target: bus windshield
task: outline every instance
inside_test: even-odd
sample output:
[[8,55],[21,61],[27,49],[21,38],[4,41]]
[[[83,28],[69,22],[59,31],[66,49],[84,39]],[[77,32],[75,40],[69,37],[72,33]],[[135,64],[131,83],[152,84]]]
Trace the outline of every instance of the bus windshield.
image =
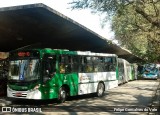
[[30,81],[37,80],[39,77],[39,59],[28,59],[26,60],[13,60],[9,62],[9,76],[8,80],[12,80],[23,81]]

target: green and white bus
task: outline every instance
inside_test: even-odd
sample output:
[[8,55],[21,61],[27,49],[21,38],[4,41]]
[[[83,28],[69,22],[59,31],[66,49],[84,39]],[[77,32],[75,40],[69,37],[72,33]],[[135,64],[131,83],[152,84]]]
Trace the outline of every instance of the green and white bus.
[[118,72],[117,63],[117,56],[114,54],[97,53],[93,53],[88,51],[83,52],[81,51],[73,51],[58,49],[52,49],[46,48],[44,49],[20,50],[10,52],[9,57],[9,72],[7,90],[7,97],[19,99],[19,98],[26,99],[52,99],[57,98],[60,102],[64,102],[67,96],[73,96],[87,94],[91,93],[95,93],[99,96],[103,96],[104,92],[108,89],[110,89],[118,86],[118,79],[117,70]]
[[119,78],[118,76],[119,80],[118,78],[118,84],[123,84],[129,82],[130,80],[134,80],[137,79],[137,65],[136,64],[132,64],[127,61],[127,60],[120,58],[118,58],[118,72]]

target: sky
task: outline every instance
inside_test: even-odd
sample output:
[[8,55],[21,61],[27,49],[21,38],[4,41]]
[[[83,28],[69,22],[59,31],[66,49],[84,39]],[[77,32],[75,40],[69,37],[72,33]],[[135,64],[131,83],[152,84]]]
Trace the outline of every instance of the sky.
[[[102,28],[101,26],[101,22],[100,20],[104,19],[103,18],[102,14],[101,16],[97,14],[92,14],[90,10],[91,9],[76,10],[72,10],[71,11],[70,6],[72,6],[67,3],[74,1],[72,0],[0,0],[0,7],[7,7],[12,6],[23,5],[37,3],[42,3],[50,7],[66,16],[72,19],[86,27],[95,32],[106,39],[113,40],[114,38],[114,33],[111,29],[111,26],[109,22]],[[112,41],[115,42],[116,44],[116,41]]]

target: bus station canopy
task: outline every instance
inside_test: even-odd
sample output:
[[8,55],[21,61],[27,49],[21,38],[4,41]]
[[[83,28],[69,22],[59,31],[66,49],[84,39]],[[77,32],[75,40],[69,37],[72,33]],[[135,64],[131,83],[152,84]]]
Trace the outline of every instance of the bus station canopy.
[[118,46],[114,44],[111,44],[110,42],[99,35],[83,26],[71,19],[45,5],[40,3],[41,4],[32,4],[28,5],[16,6],[0,8],[0,51],[7,52],[23,47],[43,47],[57,49],[65,49],[83,51],[88,51],[106,53],[112,53],[116,54],[120,57],[124,58],[130,62],[139,62],[143,61],[143,60],[134,55]]

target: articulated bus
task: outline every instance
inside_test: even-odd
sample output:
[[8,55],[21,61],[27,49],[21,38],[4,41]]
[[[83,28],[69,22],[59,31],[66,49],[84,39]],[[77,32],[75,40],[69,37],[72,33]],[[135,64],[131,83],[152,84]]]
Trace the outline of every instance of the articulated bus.
[[46,48],[44,49],[21,50],[17,50],[10,52],[9,57],[9,70],[7,90],[7,97],[17,99],[52,99],[57,98],[60,102],[64,102],[67,96],[73,96],[94,93],[98,96],[103,96],[104,91],[118,86],[118,77],[117,73],[118,69],[117,64],[117,57],[115,54],[95,53],[87,51],[84,52],[80,51],[73,51],[58,49],[52,49]]
[[118,58],[118,76],[119,74],[118,80],[118,84],[123,84],[129,82],[130,80],[134,80],[137,79],[137,68],[136,64],[132,64],[125,60],[126,59]]
[[119,74],[117,75],[119,75],[118,79],[119,77],[118,81],[118,84],[122,84],[125,83],[129,81],[130,69],[129,62],[124,59],[118,58],[118,70]]
[[138,71],[137,70],[138,65],[134,63],[132,64],[131,65],[131,71],[130,80],[137,80]]

